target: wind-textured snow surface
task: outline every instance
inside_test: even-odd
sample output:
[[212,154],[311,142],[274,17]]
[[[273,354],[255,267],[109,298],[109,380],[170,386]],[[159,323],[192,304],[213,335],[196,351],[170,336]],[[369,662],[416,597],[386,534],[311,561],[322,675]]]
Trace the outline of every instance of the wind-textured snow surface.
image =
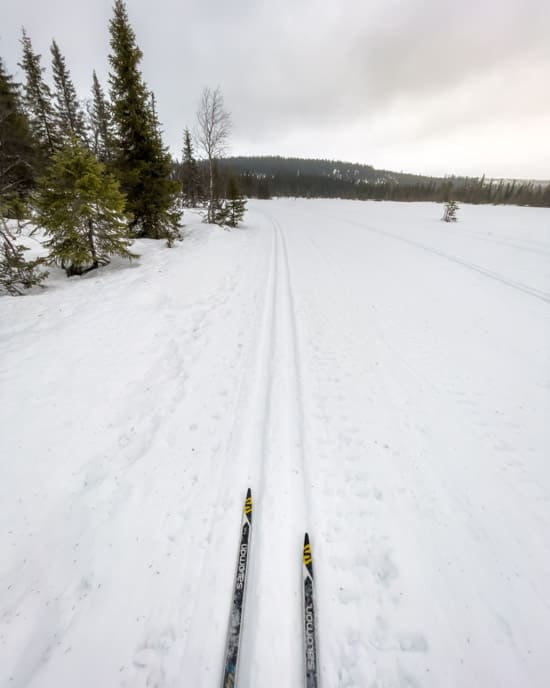
[[244,227],[229,233],[203,224],[188,212],[185,241],[171,251],[154,242],[136,242],[142,260],[67,280],[54,271],[46,289],[21,298],[0,298],[0,685],[12,688],[208,687],[220,685],[243,498],[250,485],[254,500],[254,519],[238,688],[287,688],[302,685],[301,554],[304,530],[310,531],[315,569],[322,688],[548,687],[550,671],[550,211],[543,209],[463,206],[456,224],[441,223],[438,205],[291,200],[251,202]]

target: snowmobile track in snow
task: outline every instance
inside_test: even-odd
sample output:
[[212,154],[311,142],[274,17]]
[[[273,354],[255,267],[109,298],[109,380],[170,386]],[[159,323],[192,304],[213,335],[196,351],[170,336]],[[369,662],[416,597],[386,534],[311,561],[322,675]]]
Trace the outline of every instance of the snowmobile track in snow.
[[359,223],[342,217],[339,220],[348,224],[357,226],[367,230],[411,245],[426,251],[437,256],[443,257],[452,262],[479,273],[524,293],[546,302],[550,302],[550,293],[535,288],[518,281],[512,280],[505,276],[483,267],[429,246],[421,242],[415,241],[375,227]]

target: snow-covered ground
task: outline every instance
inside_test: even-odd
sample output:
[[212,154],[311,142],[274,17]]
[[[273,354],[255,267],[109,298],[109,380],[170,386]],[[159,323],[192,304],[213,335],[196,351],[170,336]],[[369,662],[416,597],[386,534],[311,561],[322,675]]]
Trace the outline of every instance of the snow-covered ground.
[[235,566],[242,500],[248,485],[254,490],[254,525],[240,666],[240,688],[289,688],[302,685],[301,548],[304,530],[309,530],[315,557],[322,688],[547,687],[550,669],[550,210],[464,206],[455,225],[440,223],[441,208],[435,205],[292,200],[250,202],[245,226],[230,233],[203,225],[188,212],[185,241],[171,251],[154,242],[136,242],[143,259],[68,280],[53,270],[46,289],[21,298],[0,298],[0,685],[16,688],[206,687],[219,686]]

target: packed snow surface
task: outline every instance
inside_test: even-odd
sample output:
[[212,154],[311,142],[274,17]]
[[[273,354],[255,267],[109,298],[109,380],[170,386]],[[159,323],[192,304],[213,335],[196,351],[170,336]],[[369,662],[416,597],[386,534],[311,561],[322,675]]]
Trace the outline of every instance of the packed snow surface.
[[220,683],[243,500],[249,485],[254,497],[254,519],[238,688],[289,688],[302,685],[301,553],[304,531],[310,532],[315,566],[322,688],[547,688],[550,677],[550,210],[543,209],[463,206],[457,224],[442,224],[438,205],[289,200],[250,202],[245,226],[230,232],[202,224],[195,213],[186,213],[185,240],[171,250],[148,240],[135,243],[141,258],[69,280],[54,269],[45,288],[22,298],[0,298],[1,437],[0,451],[0,685],[12,688],[211,687]]

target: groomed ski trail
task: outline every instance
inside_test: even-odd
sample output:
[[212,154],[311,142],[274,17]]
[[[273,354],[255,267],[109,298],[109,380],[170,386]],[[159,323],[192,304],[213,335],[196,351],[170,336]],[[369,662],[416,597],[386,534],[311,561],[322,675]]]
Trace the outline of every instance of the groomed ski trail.
[[[300,354],[291,276],[284,232],[278,222],[268,219],[273,238],[272,260],[269,284],[270,295],[266,300],[268,307],[263,316],[262,358],[269,372],[257,396],[264,399],[264,413],[262,419],[261,453],[256,458],[257,478],[255,521],[245,617],[251,631],[243,634],[239,687],[300,685],[303,672],[300,571],[303,532],[309,525],[311,517],[309,477],[305,453],[304,398],[301,379]],[[252,475],[251,484],[256,484]]]
[[549,634],[550,509],[548,356],[549,304],[530,290],[550,295],[548,209],[462,206],[456,228],[443,226],[438,205],[281,199],[250,202],[244,226],[224,233],[186,212],[185,241],[168,251],[158,242],[138,240],[139,264],[117,264],[71,281],[53,267],[46,290],[21,299],[0,299],[4,427],[0,439],[2,529],[0,575],[0,684],[16,688],[97,688],[220,688],[243,501],[248,486],[253,490],[254,518],[239,665],[239,688],[289,688],[303,685],[302,536],[308,530],[315,559],[321,688],[547,687],[550,662],[545,640]]
[[[242,368],[236,405],[232,412],[231,431],[220,471],[221,478],[215,513],[205,516],[210,518],[208,545],[196,594],[192,618],[186,630],[185,648],[181,662],[181,673],[186,674],[190,666],[194,668],[194,682],[198,688],[221,685],[236,559],[238,552],[243,494],[251,486],[254,506],[254,524],[249,544],[248,578],[240,635],[239,664],[239,685],[243,685],[244,663],[243,654],[248,622],[250,568],[255,556],[254,533],[256,529],[259,489],[263,482],[263,462],[267,422],[270,412],[271,360],[273,343],[273,316],[275,300],[275,288],[276,244],[275,237],[264,232],[263,252],[258,255],[254,281],[250,283],[257,290],[253,297],[255,304],[251,319],[255,326],[248,336],[246,356]],[[205,643],[201,631],[209,620],[215,624],[215,644]]]
[[264,287],[256,296],[255,331],[251,334],[232,425],[232,431],[220,471],[218,505],[209,523],[208,548],[203,561],[191,619],[187,625],[181,671],[194,664],[205,667],[199,676],[199,687],[221,682],[224,646],[218,642],[217,652],[199,636],[206,618],[213,618],[219,627],[216,638],[225,638],[237,551],[242,497],[248,486],[253,490],[254,524],[251,536],[246,597],[240,638],[238,687],[297,685],[303,680],[303,654],[301,584],[301,556],[304,531],[312,528],[310,479],[306,457],[305,402],[302,386],[300,352],[288,252],[284,232],[280,225],[262,213],[255,213],[267,250],[257,266],[258,283]]

